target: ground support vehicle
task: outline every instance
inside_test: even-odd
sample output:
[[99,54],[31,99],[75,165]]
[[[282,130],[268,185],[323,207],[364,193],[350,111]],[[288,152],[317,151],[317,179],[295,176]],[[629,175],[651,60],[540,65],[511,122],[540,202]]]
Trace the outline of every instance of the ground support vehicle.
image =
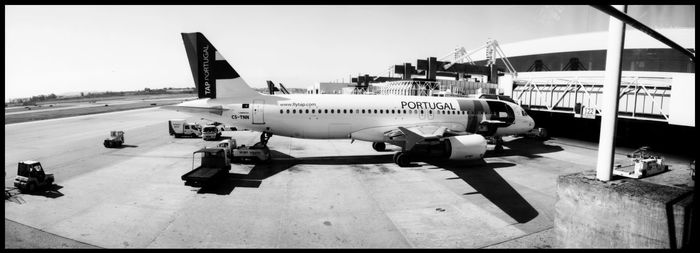
[[549,138],[547,130],[544,128],[533,128],[533,129],[522,135],[525,137],[527,137],[534,138],[540,140],[546,140]]
[[661,173],[667,170],[667,165],[664,164],[664,158],[654,152],[650,151],[649,147],[644,146],[627,155],[631,160],[633,164],[624,166],[617,164],[613,170],[613,174],[616,175],[632,178],[641,178]]
[[22,161],[18,163],[18,168],[17,175],[14,181],[14,186],[22,192],[30,193],[40,188],[52,185],[55,179],[53,174],[45,174],[45,173],[41,165],[38,161],[31,161]]
[[226,150],[226,154],[231,160],[233,157],[233,148],[237,147],[235,139],[227,139],[220,141],[217,145],[217,147],[222,148]]
[[188,122],[183,119],[173,119],[168,121],[169,127],[169,134],[175,136],[173,137],[179,138],[183,136],[198,137],[202,136],[201,127],[197,124],[192,122]]
[[[231,168],[230,161],[226,153],[226,149],[216,147],[218,148],[204,148],[193,152],[193,170],[181,176],[181,180],[185,181],[185,185],[191,185],[195,186],[199,185],[203,185],[218,177],[225,175]],[[202,154],[200,167],[194,168],[195,158],[197,154]]]
[[124,142],[124,132],[122,131],[110,131],[110,136],[106,139],[104,140],[103,145],[108,148],[110,148],[121,147]]
[[220,138],[222,134],[222,128],[218,126],[212,125],[207,125],[202,128],[202,138],[205,140],[216,140]]
[[271,162],[271,154],[269,148],[267,147],[267,143],[269,139],[273,134],[265,132],[261,136],[261,141],[257,143],[252,146],[248,146],[242,145],[237,147],[233,146],[232,149],[232,160],[235,162],[249,161],[256,162]]

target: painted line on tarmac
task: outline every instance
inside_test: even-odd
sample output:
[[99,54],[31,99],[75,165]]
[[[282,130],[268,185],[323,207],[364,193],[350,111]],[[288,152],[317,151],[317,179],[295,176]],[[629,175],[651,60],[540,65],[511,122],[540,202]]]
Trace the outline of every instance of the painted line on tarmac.
[[147,108],[143,108],[127,110],[112,112],[99,113],[83,115],[66,117],[52,119],[36,120],[34,121],[22,122],[5,124],[5,126],[11,125],[14,126],[25,124],[42,123],[57,121],[70,119],[74,119],[84,117],[100,115],[118,114],[123,113],[135,112],[151,110],[160,109],[160,107],[155,108],[151,107]]

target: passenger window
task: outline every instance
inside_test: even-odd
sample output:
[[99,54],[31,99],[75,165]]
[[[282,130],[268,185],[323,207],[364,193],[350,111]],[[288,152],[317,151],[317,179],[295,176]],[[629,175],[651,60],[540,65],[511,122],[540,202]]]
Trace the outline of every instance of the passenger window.
[[281,114],[283,114],[283,110],[281,108],[280,113]]
[[422,110],[419,112],[422,114],[424,114],[424,111]]
[[365,109],[362,109],[362,113],[364,114],[365,113]]
[[374,113],[377,114],[377,109],[374,109]]
[[290,112],[289,108],[288,110],[287,108],[286,113],[289,114]]
[[292,113],[293,111],[293,114],[296,114],[296,109],[293,109]]
[[343,113],[346,114],[347,113],[347,109],[343,109]]
[[307,110],[306,108],[305,113],[307,113],[308,115],[309,111],[308,108]]
[[403,113],[404,114],[406,114],[406,110],[404,108]]
[[353,112],[352,108],[351,110],[350,108],[349,113],[352,114]]
[[315,109],[312,109],[312,113],[315,113]]
[[381,115],[383,113],[383,109],[380,109],[379,112]]
[[325,108],[324,113],[328,113],[328,109],[326,109]]
[[429,114],[433,114],[432,110],[429,110]]

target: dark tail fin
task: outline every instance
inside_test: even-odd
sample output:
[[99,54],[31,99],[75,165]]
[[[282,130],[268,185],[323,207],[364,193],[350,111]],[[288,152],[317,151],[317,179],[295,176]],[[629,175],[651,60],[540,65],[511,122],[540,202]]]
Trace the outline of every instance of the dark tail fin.
[[282,83],[279,83],[280,88],[282,93],[285,94],[290,94],[288,90],[284,87]]
[[241,77],[206,38],[205,36],[198,32],[194,33],[182,33],[182,37],[197,90],[199,98],[247,97],[259,95],[259,93],[249,87]]
[[268,80],[267,79],[268,90],[270,95],[274,95],[275,90],[276,91],[279,91],[279,89],[275,87],[274,83],[272,81]]

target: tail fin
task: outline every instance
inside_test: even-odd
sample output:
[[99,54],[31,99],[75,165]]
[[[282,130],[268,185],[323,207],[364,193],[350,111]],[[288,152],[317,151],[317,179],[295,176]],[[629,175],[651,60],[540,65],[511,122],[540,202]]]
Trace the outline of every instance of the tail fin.
[[197,90],[199,98],[222,98],[245,97],[251,97],[261,95],[257,91],[253,90],[239,75],[206,38],[203,34],[198,32],[194,33],[182,33],[182,37]]
[[290,94],[288,90],[284,87],[282,83],[279,83],[280,88],[282,93],[285,94]]
[[277,88],[276,88],[273,82],[269,80],[267,80],[268,90],[270,95],[274,95],[275,90],[276,91],[281,91]]

